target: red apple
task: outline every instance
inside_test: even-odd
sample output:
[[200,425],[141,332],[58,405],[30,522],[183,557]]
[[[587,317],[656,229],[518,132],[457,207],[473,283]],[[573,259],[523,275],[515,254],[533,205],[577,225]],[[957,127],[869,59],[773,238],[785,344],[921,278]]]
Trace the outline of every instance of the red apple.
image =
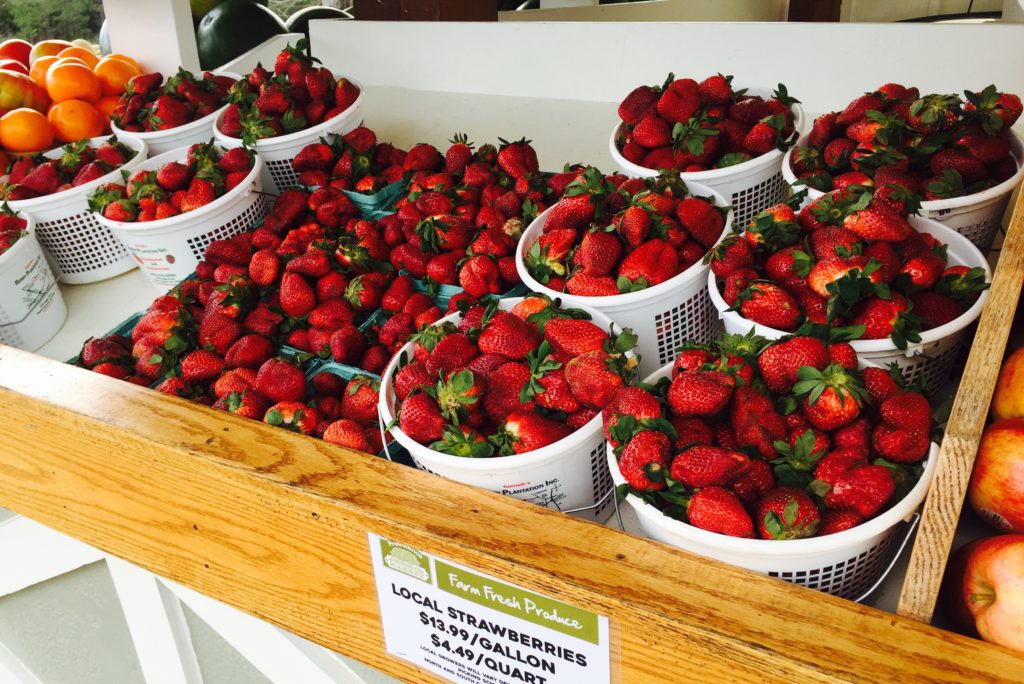
[[960,549],[953,557],[947,570],[942,589],[942,603],[964,631],[978,634],[984,640],[1024,652],[1024,535],[1004,535],[971,542]]
[[1011,418],[1024,418],[1024,347],[1017,350],[1006,359],[1000,371],[994,391],[991,407],[994,420],[1001,420]]
[[988,522],[1003,532],[1024,532],[1024,419],[1008,419],[994,423],[987,428],[982,437],[968,490],[968,498],[973,508]]

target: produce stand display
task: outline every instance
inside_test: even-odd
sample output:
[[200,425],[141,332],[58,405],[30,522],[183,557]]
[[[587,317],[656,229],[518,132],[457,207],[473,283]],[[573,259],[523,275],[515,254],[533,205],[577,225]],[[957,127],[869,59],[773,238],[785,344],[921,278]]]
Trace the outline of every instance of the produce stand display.
[[[4,444],[32,444],[32,450],[0,449],[0,504],[156,573],[407,681],[444,681],[387,651],[369,550],[377,535],[608,618],[613,682],[675,681],[686,671],[724,680],[846,681],[859,680],[1024,681],[1024,655],[929,626],[998,370],[1024,277],[1024,203],[1018,200],[995,263],[993,281],[949,420],[905,575],[898,564],[873,608],[788,584],[640,538],[630,517],[622,533],[613,520],[603,527],[406,467],[66,366],[86,337],[101,334],[149,304],[156,294],[139,270],[88,286],[63,288],[69,318],[61,332],[35,355],[0,346],[0,402],[9,418],[0,425]],[[466,92],[439,68],[419,84],[374,41],[393,30],[416,41],[427,41],[424,27],[313,21],[312,50],[331,70],[354,75],[364,87],[360,112],[367,125],[395,144],[440,143],[458,129],[481,141],[524,131],[539,153],[541,169],[578,161],[614,170],[606,138],[620,92],[633,63],[608,83],[570,83],[562,100],[538,69],[536,93],[522,77],[511,77],[506,92]],[[442,24],[437,29],[462,44],[542,39],[549,25],[461,27]],[[779,60],[771,69],[804,104],[808,119],[828,107],[829,98],[804,75],[797,84]],[[1008,91],[1024,92],[1024,81],[1000,64],[989,71],[958,67],[966,88],[996,80]],[[752,50],[735,66],[718,62],[705,71],[759,69]],[[654,40],[669,27],[622,25],[620,30]],[[235,63],[272,62],[280,40]],[[774,37],[815,36],[818,28],[781,26]],[[904,74],[885,71],[880,80],[904,80],[931,87],[909,69]],[[967,42],[992,43],[990,34],[958,26]],[[587,26],[582,40],[601,41],[610,27]],[[716,29],[742,39],[750,27],[722,26]],[[860,77],[877,86],[881,66]],[[888,610],[900,584],[898,615]],[[852,27],[828,27],[835,39]],[[892,44],[890,57],[898,59],[903,48]],[[995,42],[1011,40],[1000,28]]]

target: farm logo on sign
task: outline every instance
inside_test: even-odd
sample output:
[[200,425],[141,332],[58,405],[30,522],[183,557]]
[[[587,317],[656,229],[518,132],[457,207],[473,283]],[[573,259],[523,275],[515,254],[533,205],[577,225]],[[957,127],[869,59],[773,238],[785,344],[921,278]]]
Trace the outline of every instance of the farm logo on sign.
[[430,560],[428,556],[408,547],[385,539],[380,540],[384,564],[392,569],[427,583],[431,583]]

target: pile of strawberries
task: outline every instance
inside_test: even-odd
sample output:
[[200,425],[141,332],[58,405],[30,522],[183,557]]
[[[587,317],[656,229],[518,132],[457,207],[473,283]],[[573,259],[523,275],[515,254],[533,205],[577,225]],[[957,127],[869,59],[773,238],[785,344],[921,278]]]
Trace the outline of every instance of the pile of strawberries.
[[667,173],[655,178],[628,178],[620,174],[605,176],[590,166],[577,178],[566,186],[563,197],[548,213],[542,234],[527,252],[525,264],[532,277],[553,290],[580,296],[606,296],[638,291],[666,282],[702,259],[723,233],[727,208],[716,207],[712,199],[692,196],[678,177]]
[[731,76],[713,75],[699,82],[689,78],[676,79],[671,72],[662,86],[639,86],[629,93],[619,105],[618,114],[623,123],[616,145],[624,158],[633,163],[653,170],[672,169],[682,172],[696,172],[736,165],[777,149],[786,150],[794,141],[794,118],[790,106],[798,101],[789,96],[785,86],[781,83],[770,99],[745,94],[745,90],[733,90]]
[[918,480],[931,443],[932,409],[923,394],[903,386],[897,369],[866,368],[858,372],[856,356],[848,343],[826,344],[816,337],[796,336],[769,343],[755,336],[729,336],[710,347],[688,347],[677,356],[671,375],[652,388],[628,387],[620,390],[603,413],[606,434],[625,481],[619,494],[633,493],[671,517],[705,530],[739,538],[796,539],[842,532],[878,515],[903,497]]
[[232,86],[228,98],[229,104],[218,124],[221,132],[228,136],[241,139],[248,147],[258,140],[293,133],[314,126],[345,112],[359,98],[359,88],[346,78],[336,79],[329,69],[315,65],[319,62],[309,55],[308,41],[302,39],[294,46],[290,45],[276,57],[272,73],[258,64],[252,72]]
[[178,73],[164,81],[163,75],[157,72],[139,75],[130,79],[118,103],[111,114],[111,121],[122,130],[132,132],[148,132],[172,129],[210,115],[226,104],[229,90],[235,82],[235,78],[206,72],[198,79],[189,71],[179,67]]
[[25,219],[20,217],[15,213],[8,210],[6,206],[0,208],[0,256],[10,249],[17,241],[24,237],[27,224]]
[[563,309],[543,295],[530,295],[506,311],[495,300],[467,308],[457,324],[448,322],[425,329],[413,336],[414,357],[394,374],[394,390],[399,402],[398,425],[410,439],[441,452],[459,456],[483,457],[525,453],[553,444],[591,421],[634,376],[636,360],[625,354],[635,346],[636,338],[628,330],[614,336],[589,320],[587,313],[577,309]]
[[145,222],[165,219],[192,211],[211,203],[239,185],[249,174],[254,162],[253,153],[243,148],[222,150],[211,142],[191,145],[184,163],[176,161],[169,162],[154,170],[138,170],[128,177],[125,184],[107,183],[100,186],[89,199],[90,209],[113,221],[130,222]]
[[7,201],[25,200],[49,195],[88,183],[104,176],[123,165],[137,153],[112,137],[94,148],[88,139],[66,144],[61,149],[62,154],[54,160],[41,155],[21,157],[13,161],[6,170],[7,176],[1,179],[0,196]]
[[379,142],[374,132],[367,128],[361,127],[348,134],[335,138],[331,143],[323,140],[303,147],[292,161],[292,165],[298,176],[299,184],[309,187],[329,186],[342,190],[373,193],[385,186],[402,180],[408,170],[403,166],[407,152],[386,142]]
[[[874,189],[859,185],[822,195],[796,212],[790,204],[775,205],[757,215],[741,236],[729,236],[716,247],[709,260],[725,302],[746,319],[777,330],[794,331],[806,323],[851,327],[844,333],[851,339],[890,339],[901,349],[921,339],[919,333],[953,321],[970,308],[987,286],[984,269],[947,264],[946,246],[927,234],[917,232],[906,219],[919,199],[897,185]],[[798,194],[790,202],[797,205],[801,199]]]
[[853,185],[898,185],[931,201],[972,194],[1004,181],[1017,173],[1017,163],[1010,153],[1010,128],[1022,114],[1022,103],[1017,95],[999,92],[993,84],[979,92],[965,91],[965,99],[953,94],[929,94],[921,97],[917,88],[888,82],[875,91],[857,97],[841,112],[829,112],[815,120],[805,146],[795,148],[791,156],[791,169],[801,182],[817,190],[843,189]]

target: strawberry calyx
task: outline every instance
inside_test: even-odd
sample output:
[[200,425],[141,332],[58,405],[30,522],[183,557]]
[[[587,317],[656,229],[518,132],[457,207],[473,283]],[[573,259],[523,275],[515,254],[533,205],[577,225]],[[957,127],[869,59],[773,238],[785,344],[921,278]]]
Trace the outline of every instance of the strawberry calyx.
[[545,392],[545,388],[540,382],[547,374],[563,367],[562,363],[556,362],[551,355],[553,350],[549,342],[545,340],[537,349],[527,353],[526,361],[531,373],[531,378],[522,388],[519,395],[519,401],[524,404],[528,402],[536,396]]
[[797,524],[799,513],[799,504],[795,498],[786,503],[781,519],[775,511],[766,511],[763,521],[763,525],[770,538],[778,540],[795,539],[809,537],[814,535],[820,523],[817,518],[813,519],[801,524]]
[[494,446],[474,430],[466,427],[454,427],[446,424],[443,433],[443,438],[430,444],[430,449],[451,455],[470,458],[486,458],[494,455]]
[[765,210],[756,215],[746,230],[753,236],[756,250],[772,254],[786,247],[798,243],[802,230],[798,224],[791,221],[779,220],[769,211]]
[[799,398],[806,398],[809,405],[813,406],[818,400],[826,389],[832,388],[838,397],[841,405],[848,400],[853,401],[862,406],[868,402],[868,395],[858,375],[839,364],[831,363],[823,370],[819,370],[811,366],[803,366],[797,370],[797,380],[793,388],[793,394]]
[[449,320],[439,325],[424,325],[418,332],[414,333],[409,337],[409,341],[422,348],[428,352],[432,352],[440,340],[452,333],[458,332],[457,326]]
[[531,314],[527,317],[526,321],[536,326],[539,332],[543,333],[546,325],[551,320],[557,318],[584,320],[591,320],[591,315],[582,309],[574,308],[563,308],[561,305],[561,300],[557,298],[552,300],[545,295],[534,295],[534,297],[542,297],[547,301],[547,305],[542,309]]
[[462,369],[450,374],[447,380],[441,379],[436,386],[425,391],[436,400],[442,415],[458,426],[461,418],[465,416],[465,410],[473,407],[480,401],[482,392],[477,382],[473,372],[467,369]]
[[966,308],[972,307],[979,295],[990,287],[990,283],[986,282],[986,274],[984,269],[980,267],[974,267],[963,273],[944,275],[937,283],[935,287],[936,291],[953,299]]
[[829,283],[826,288],[829,294],[826,312],[827,319],[830,323],[838,317],[847,315],[857,303],[869,297],[874,296],[888,300],[893,298],[888,284],[881,282],[876,282],[869,277],[881,267],[881,263],[872,257],[863,269],[855,267],[846,272],[843,276]]
[[813,431],[809,429],[798,435],[793,445],[784,440],[775,440],[773,446],[780,456],[770,461],[780,485],[789,486],[806,487],[812,479],[812,474],[818,463],[825,454],[823,449],[815,449],[816,439]]
[[706,124],[710,123],[704,118],[691,117],[686,123],[678,122],[674,125],[671,135],[673,148],[677,150],[685,150],[693,155],[698,156],[704,153],[704,143],[707,138],[719,135],[720,131]]
[[968,118],[979,121],[984,131],[989,135],[996,135],[1003,129],[1004,121],[999,112],[1005,108],[999,102],[999,93],[994,84],[990,84],[979,93],[964,90],[965,99],[974,107],[973,112],[968,112]]
[[[752,329],[745,334],[725,334],[718,342],[718,347],[722,355],[729,354],[740,357],[752,362],[769,343],[767,339],[759,335]],[[692,345],[685,348],[694,348]]]

